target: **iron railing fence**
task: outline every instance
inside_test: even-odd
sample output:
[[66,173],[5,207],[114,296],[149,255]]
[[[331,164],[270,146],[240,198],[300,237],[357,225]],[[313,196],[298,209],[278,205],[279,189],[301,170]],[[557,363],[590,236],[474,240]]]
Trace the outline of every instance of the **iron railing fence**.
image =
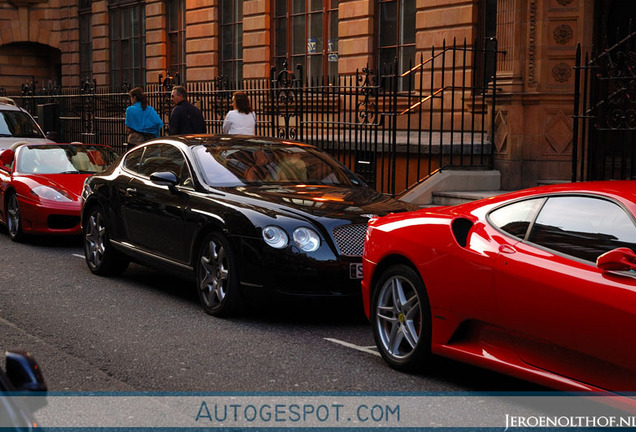
[[[205,82],[187,83],[188,99],[202,110],[209,133],[221,133],[223,120],[231,105],[232,93],[240,89],[248,94],[257,115],[257,135],[292,139],[313,144],[331,154],[381,192],[397,195],[416,184],[437,170],[450,167],[492,168],[494,155],[492,139],[497,86],[492,69],[498,53],[495,39],[481,46],[455,43],[432,49],[404,72],[397,71],[397,62],[378,71],[367,67],[348,76],[304,77],[301,67],[279,71],[272,69],[270,79],[251,79],[237,82],[221,77]],[[32,92],[13,96],[17,103],[37,116],[37,105],[50,103],[59,104],[59,133],[61,141],[78,141],[108,144],[122,152],[126,138],[124,112],[129,103],[128,88],[113,89],[87,81],[81,87],[81,91],[66,88],[60,91]],[[168,125],[171,108],[170,97],[173,81],[160,77],[159,82],[144,86],[150,103]]]
[[636,179],[636,76],[634,72],[636,68],[636,33],[630,30],[630,34],[611,47],[599,53],[582,53],[581,44],[577,46],[576,57],[573,127],[572,181],[587,180]]

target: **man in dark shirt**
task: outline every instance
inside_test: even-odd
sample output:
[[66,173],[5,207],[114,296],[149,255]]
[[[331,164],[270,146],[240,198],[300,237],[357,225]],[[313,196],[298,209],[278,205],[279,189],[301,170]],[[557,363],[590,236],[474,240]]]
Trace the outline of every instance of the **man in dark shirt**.
[[175,86],[172,90],[171,97],[174,107],[171,113],[169,121],[169,135],[192,134],[201,134],[206,133],[206,128],[204,119],[200,110],[187,100],[187,90],[182,86]]

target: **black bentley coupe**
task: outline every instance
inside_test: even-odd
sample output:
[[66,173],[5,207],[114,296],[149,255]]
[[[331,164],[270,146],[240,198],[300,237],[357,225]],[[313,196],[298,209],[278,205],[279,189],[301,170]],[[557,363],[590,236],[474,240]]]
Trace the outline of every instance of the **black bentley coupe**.
[[104,275],[123,273],[130,260],[195,279],[199,298],[206,312],[215,316],[225,316],[236,313],[248,291],[306,296],[360,296],[361,258],[367,222],[371,217],[414,209],[411,205],[378,193],[331,156],[311,145],[263,137],[211,135],[189,135],[157,138],[132,149],[106,171],[86,179],[83,192],[82,223],[86,261],[93,274]]

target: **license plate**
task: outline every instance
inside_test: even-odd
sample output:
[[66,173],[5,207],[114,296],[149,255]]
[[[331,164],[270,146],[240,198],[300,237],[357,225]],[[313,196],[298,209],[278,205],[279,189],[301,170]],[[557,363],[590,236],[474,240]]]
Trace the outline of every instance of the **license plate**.
[[362,263],[353,263],[351,264],[350,265],[350,279],[362,279],[363,277],[363,267]]

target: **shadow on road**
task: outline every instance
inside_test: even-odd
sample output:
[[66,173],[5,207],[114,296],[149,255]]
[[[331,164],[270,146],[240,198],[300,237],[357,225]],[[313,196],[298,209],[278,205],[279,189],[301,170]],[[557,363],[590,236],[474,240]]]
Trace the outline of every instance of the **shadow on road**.
[[[285,297],[271,294],[267,296],[249,297],[245,298],[243,312],[233,319],[249,322],[259,321],[274,324],[353,324],[357,325],[368,322],[363,313],[362,305],[360,299],[340,298],[326,299],[322,298],[310,299]],[[135,264],[131,264],[127,271],[121,276],[122,280],[128,280],[145,288],[193,303],[200,308],[194,281],[185,280],[150,268]]]
[[[39,247],[58,248],[73,248],[82,247],[82,236],[80,235],[75,236],[49,235],[26,235],[24,239],[20,242],[27,245],[31,245]],[[0,225],[0,235],[9,237],[6,225]]]

